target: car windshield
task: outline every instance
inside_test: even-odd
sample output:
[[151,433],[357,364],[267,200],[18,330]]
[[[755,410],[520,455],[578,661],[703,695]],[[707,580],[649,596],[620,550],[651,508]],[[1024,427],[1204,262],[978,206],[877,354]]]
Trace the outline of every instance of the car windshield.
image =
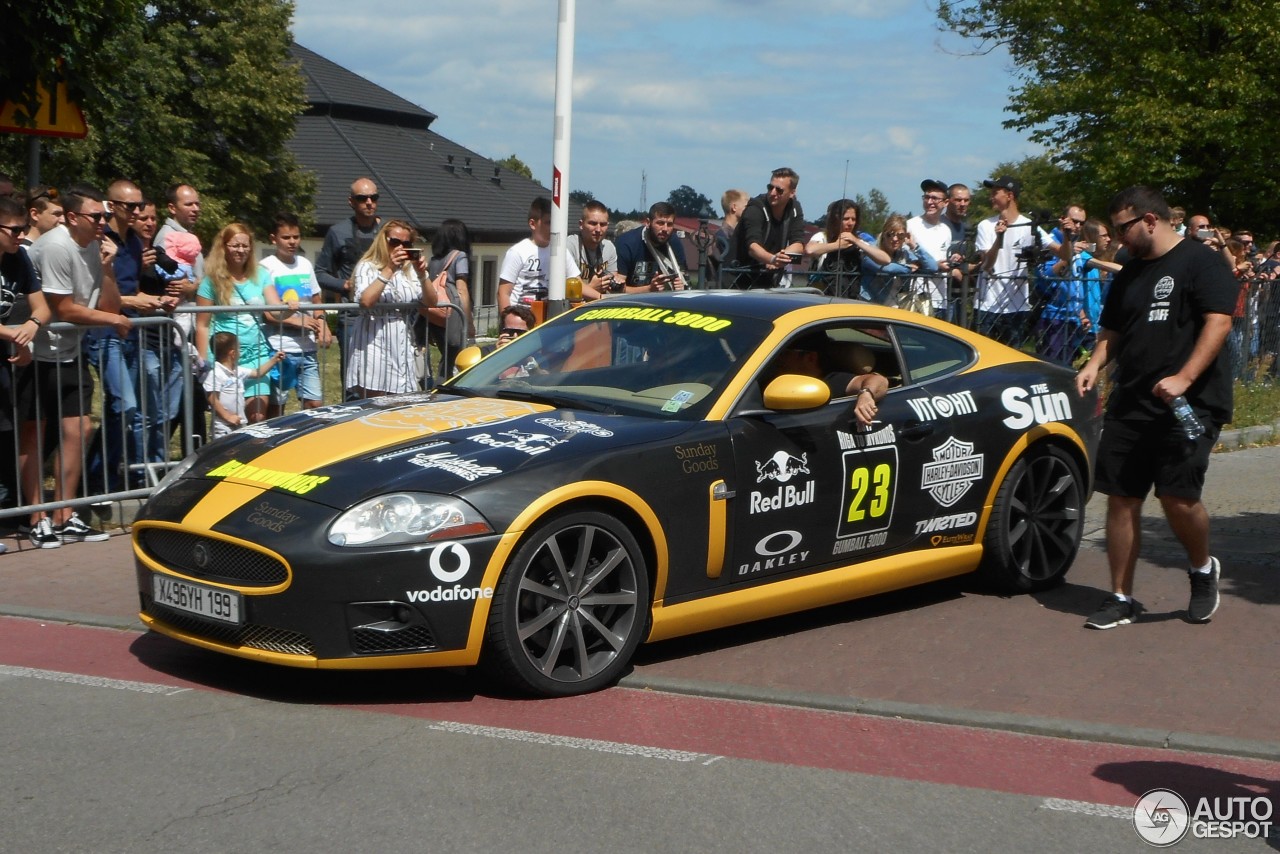
[[725,314],[710,315],[611,300],[606,304],[580,309],[537,327],[489,355],[465,373],[443,385],[445,390],[623,414],[637,414],[679,420],[695,420],[703,417],[726,384],[772,328],[768,321]]

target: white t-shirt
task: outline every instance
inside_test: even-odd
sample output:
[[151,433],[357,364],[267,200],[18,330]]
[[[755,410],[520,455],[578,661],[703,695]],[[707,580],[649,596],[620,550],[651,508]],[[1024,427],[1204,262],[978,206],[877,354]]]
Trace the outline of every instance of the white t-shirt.
[[[976,309],[996,313],[1029,312],[1028,291],[1028,270],[1026,262],[1017,257],[1020,250],[1036,245],[1033,231],[1038,231],[1043,245],[1048,245],[1050,238],[1040,228],[1030,225],[1031,220],[1020,214],[1006,232],[991,272],[982,271],[979,277]],[[996,234],[995,227],[1000,215],[996,215],[981,221],[977,226],[975,248],[978,253],[984,253],[995,244]]]
[[[940,263],[947,262],[949,255],[948,251],[953,241],[951,227],[940,219],[938,223],[931,225],[920,216],[916,216],[907,220],[907,230],[911,234],[920,250],[927,253],[936,261]],[[935,309],[945,308],[947,303],[947,275],[931,276],[922,281],[927,283],[932,304]]]
[[[285,264],[277,255],[270,255],[259,262],[260,266],[269,272],[272,283],[281,302],[313,302],[320,291],[311,261],[300,255],[296,255],[292,264]],[[268,340],[273,352],[278,351],[294,354],[316,351],[316,344],[313,333],[288,325],[274,324],[264,318],[263,324],[268,330]]]
[[206,395],[216,393],[221,406],[236,417],[236,423],[231,423],[224,420],[214,411],[212,422],[212,437],[215,439],[229,434],[240,427],[245,420],[245,380],[251,378],[252,370],[241,365],[231,369],[218,362],[214,362],[203,380],[203,387]]
[[[512,282],[511,304],[520,303],[524,298],[534,299],[539,291],[547,291],[550,260],[550,247],[538,247],[531,238],[526,238],[510,248],[505,255],[500,271],[500,282]],[[580,277],[580,269],[572,254],[566,254],[566,277]]]

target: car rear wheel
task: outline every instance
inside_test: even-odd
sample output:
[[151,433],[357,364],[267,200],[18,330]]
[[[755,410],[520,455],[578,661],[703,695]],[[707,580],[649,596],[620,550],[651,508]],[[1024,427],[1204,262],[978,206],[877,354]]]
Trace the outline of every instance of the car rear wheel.
[[1069,454],[1055,446],[1041,445],[1032,448],[1019,458],[1000,487],[984,540],[984,554],[981,570],[987,580],[1004,592],[1022,593],[1045,589],[1060,583],[1075,559],[1082,533],[1085,495],[1078,466]]
[[550,696],[564,696],[592,691],[616,682],[628,664],[646,629],[649,603],[649,580],[639,547],[629,530],[614,518],[598,512],[579,512],[558,517],[540,527],[518,550],[502,576],[495,591],[488,624],[487,658],[505,682],[521,692]]

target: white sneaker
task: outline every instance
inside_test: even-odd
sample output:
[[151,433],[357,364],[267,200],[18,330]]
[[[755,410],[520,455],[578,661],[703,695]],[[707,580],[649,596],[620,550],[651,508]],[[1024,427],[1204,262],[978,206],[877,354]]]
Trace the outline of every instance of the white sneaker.
[[33,545],[42,549],[56,548],[62,546],[62,539],[54,532],[50,517],[44,516],[28,531],[28,538]]

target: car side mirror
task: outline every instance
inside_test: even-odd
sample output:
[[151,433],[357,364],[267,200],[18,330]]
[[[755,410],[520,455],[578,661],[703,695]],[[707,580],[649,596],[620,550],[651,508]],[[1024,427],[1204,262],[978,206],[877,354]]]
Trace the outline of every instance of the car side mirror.
[[826,383],[821,379],[797,374],[783,374],[771,380],[764,390],[763,401],[766,408],[775,411],[799,411],[816,409],[828,403],[830,399],[830,391]]
[[482,359],[484,354],[479,347],[474,345],[465,348],[459,352],[455,359],[455,366],[459,372],[470,369]]

